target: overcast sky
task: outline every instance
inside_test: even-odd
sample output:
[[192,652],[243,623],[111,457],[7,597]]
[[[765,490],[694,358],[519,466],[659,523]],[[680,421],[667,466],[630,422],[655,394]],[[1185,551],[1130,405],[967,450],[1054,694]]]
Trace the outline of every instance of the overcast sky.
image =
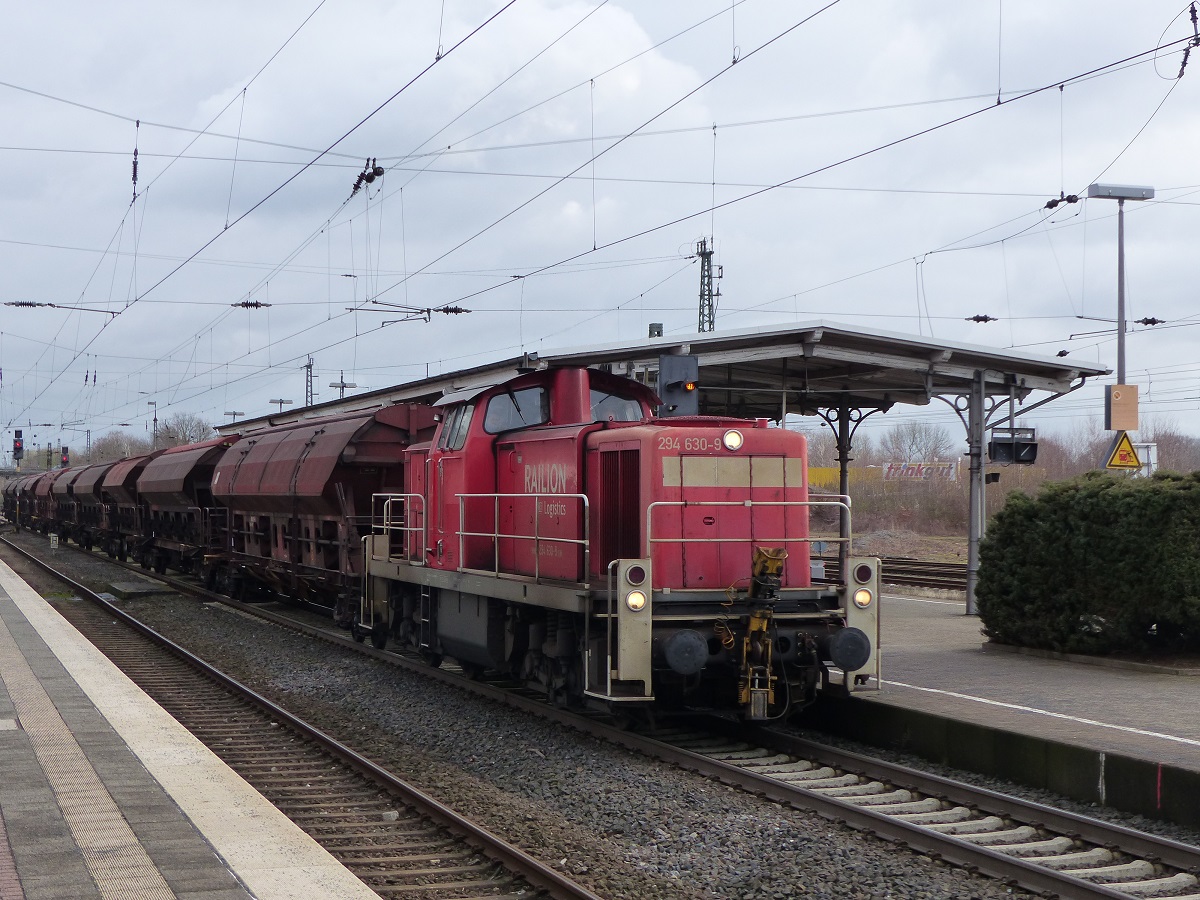
[[[697,331],[698,240],[711,239],[722,271],[717,330],[825,320],[1116,365],[1116,202],[1098,200],[1044,207],[1097,181],[1155,186],[1156,200],[1126,204],[1128,319],[1158,318],[1167,324],[1130,326],[1126,367],[1147,412],[1200,435],[1196,265],[1200,220],[1200,49],[1178,77],[1192,24],[1181,0],[1008,0],[891,2],[445,0],[441,2],[65,3],[7,8],[0,52],[2,301],[55,304],[55,308],[0,307],[0,417],[7,452],[13,428],[26,428],[26,445],[81,444],[125,422],[136,433],[178,411],[219,422],[271,412],[270,399],[305,400],[304,363],[312,356],[319,402],[335,398],[339,379],[372,389],[530,351],[643,338],[651,321],[673,336]],[[1028,423],[1055,430],[1101,415],[1101,391],[1088,389],[1032,415]],[[471,312],[403,322],[406,310],[450,306]],[[370,157],[386,174],[353,190]]]

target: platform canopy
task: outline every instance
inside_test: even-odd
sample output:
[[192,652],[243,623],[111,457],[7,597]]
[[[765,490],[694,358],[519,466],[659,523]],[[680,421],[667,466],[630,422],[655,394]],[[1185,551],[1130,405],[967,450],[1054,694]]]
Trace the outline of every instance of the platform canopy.
[[[1108,368],[1065,358],[1034,356],[1013,351],[857,327],[821,320],[801,324],[665,337],[533,353],[282,414],[219,427],[222,433],[243,433],[319,415],[371,409],[406,401],[433,402],[460,391],[466,397],[479,387],[500,383],[521,372],[563,365],[601,366],[655,384],[660,358],[668,355],[697,357],[700,413],[784,420],[789,413],[820,416],[834,431],[840,471],[839,494],[848,495],[848,465],[855,431],[866,417],[901,405],[922,406],[939,397],[953,408],[965,428],[969,474],[967,614],[974,614],[980,540],[984,531],[985,430],[1012,423],[1012,418],[1082,387],[1087,379],[1110,374]],[[847,509],[841,515],[839,557],[844,569],[851,531]],[[1046,394],[1026,405],[1033,391]]]
[[606,366],[619,373],[640,377],[657,369],[660,355],[694,355],[698,359],[701,412],[778,419],[785,413],[811,414],[823,409],[886,410],[897,404],[927,405],[933,397],[965,397],[981,388],[985,398],[1025,400],[1033,390],[1058,396],[1080,388],[1086,379],[1109,373],[1107,368],[1064,358],[1043,357],[976,345],[882,331],[819,320],[802,324],[654,338],[529,354],[283,413],[220,426],[221,433],[243,433],[316,415],[372,408],[405,401],[432,402],[451,392],[503,381],[522,371],[561,365]]

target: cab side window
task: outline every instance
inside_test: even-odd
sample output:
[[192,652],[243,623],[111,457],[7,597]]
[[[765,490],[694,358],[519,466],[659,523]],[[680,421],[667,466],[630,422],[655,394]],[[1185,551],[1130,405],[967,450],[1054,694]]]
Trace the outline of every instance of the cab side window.
[[593,388],[590,392],[591,413],[593,421],[598,422],[612,421],[619,422],[639,422],[643,417],[642,405],[636,400],[623,397]]
[[515,391],[509,391],[492,397],[488,404],[484,422],[484,431],[493,434],[518,428],[544,424],[549,421],[549,407],[547,391],[542,387],[532,387]]
[[438,443],[438,449],[459,450],[464,446],[473,412],[473,404],[461,404],[450,411],[443,426]]

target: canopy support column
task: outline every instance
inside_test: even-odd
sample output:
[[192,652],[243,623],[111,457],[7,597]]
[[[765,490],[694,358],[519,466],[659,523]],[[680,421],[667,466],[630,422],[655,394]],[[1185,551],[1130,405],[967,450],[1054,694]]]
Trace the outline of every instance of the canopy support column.
[[859,425],[869,416],[878,412],[886,412],[893,405],[889,402],[876,409],[864,410],[850,405],[849,396],[843,395],[837,408],[817,409],[817,413],[833,431],[835,436],[839,474],[839,495],[845,506],[839,510],[839,571],[844,574],[847,570],[852,530],[850,511],[849,472],[853,437]]
[[984,476],[983,453],[985,420],[984,403],[985,387],[983,370],[975,373],[968,401],[968,419],[967,423],[969,470],[968,556],[966,598],[966,615],[977,615],[975,598],[979,567],[979,545],[985,531]]

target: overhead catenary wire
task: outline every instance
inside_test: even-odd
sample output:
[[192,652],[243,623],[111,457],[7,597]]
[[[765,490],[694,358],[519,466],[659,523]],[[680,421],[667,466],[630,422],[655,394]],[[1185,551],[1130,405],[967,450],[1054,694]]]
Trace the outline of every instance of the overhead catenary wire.
[[[317,159],[337,146],[392,102],[413,84],[449,55],[467,43],[484,28],[498,18],[514,4],[517,0],[508,0],[437,59],[425,66],[407,82],[335,140],[313,160],[304,165],[238,216],[226,227],[205,242],[191,254],[156,281],[142,293],[134,296],[133,301],[126,308],[158,288],[217,241],[234,226],[244,220],[295,180]],[[41,390],[17,415],[21,415],[55,383],[57,376],[52,376]],[[77,359],[79,354],[87,350],[104,329],[102,326],[73,358],[72,363]]]
[[[133,118],[133,122],[135,126],[135,138],[132,163],[132,181],[133,187],[130,207],[133,208],[139,196],[138,187],[139,172],[138,147],[137,135],[140,135],[141,122],[140,118]],[[279,54],[320,8],[325,2],[325,0],[320,0],[317,6],[276,52],[264,64],[247,83],[247,87],[254,82]],[[131,268],[131,284],[136,297],[136,269],[137,251],[139,243],[140,230],[137,226],[137,218],[135,213],[133,222],[134,224],[134,240],[133,265]],[[100,329],[84,346],[85,351],[104,330],[113,319],[109,319]],[[148,188],[169,169],[174,160],[171,161],[163,170],[156,175],[146,187],[143,192],[150,189]],[[38,393],[30,403],[36,402],[44,392],[47,389],[54,383],[55,379],[52,377],[42,391]],[[118,228],[118,232],[122,231],[129,213],[127,211]],[[76,353],[71,360],[63,370],[64,372],[69,368],[72,363],[78,359],[78,353]],[[99,111],[94,108],[86,106],[82,104],[71,104],[95,111]],[[210,126],[224,111],[223,109],[210,123]],[[18,416],[29,408],[27,406],[17,413]],[[89,284],[94,277],[95,271],[92,274],[87,283]],[[143,203],[143,221],[144,219],[145,209]],[[12,85],[5,84],[5,86],[12,87],[16,87]],[[86,285],[82,293],[86,293]],[[39,94],[42,96],[51,96],[44,94]],[[99,262],[96,268],[99,269]],[[187,145],[190,147],[191,143]],[[187,147],[183,149],[186,151]]]
[[[568,175],[573,175],[622,144],[627,139],[663,116],[731,70],[732,63],[685,92],[649,118],[584,162],[575,167]],[[460,242],[436,257],[413,274],[419,273],[466,246],[484,234],[506,221],[518,212],[544,196],[565,180],[564,176],[519,204]],[[842,0],[831,0],[826,4],[775,35],[752,50],[743,58],[747,59],[773,46],[785,37],[838,4]],[[374,300],[398,286],[398,281],[369,299]],[[625,238],[602,245],[607,247],[629,239]],[[594,247],[591,251],[577,254],[574,259],[599,249]]]
[[[406,271],[407,271],[407,264],[403,266],[403,270]],[[546,272],[546,274],[550,274],[550,272]],[[713,204],[714,206],[716,205],[714,204]]]
[[[1009,105],[1040,94],[1061,84],[1068,84],[1095,77],[1101,73],[1117,69],[1162,50],[1160,46],[1152,49],[1138,52],[1114,62],[1092,68],[1068,79],[1061,79],[1003,100],[999,105],[990,104],[827,164],[814,168],[796,176],[738,196],[706,208],[695,211],[601,244],[596,250],[585,250],[533,270],[527,274],[540,274],[565,263],[574,262],[598,250],[605,250],[677,225],[702,215],[746,201],[813,176],[865,158],[978,116],[1002,106]],[[512,215],[516,210],[511,211],[433,260],[428,266],[439,261]],[[460,296],[455,302],[464,302],[504,286],[508,282],[499,282],[489,287]],[[546,193],[550,187],[521,204],[519,209]],[[1036,227],[1037,221],[1021,231]],[[660,116],[662,112],[648,120],[647,124]],[[769,44],[764,44],[751,53],[757,52]],[[828,8],[823,6],[813,16]],[[785,32],[770,40],[778,40]],[[383,291],[393,289],[398,283]],[[1184,39],[1173,44],[1183,43]]]

